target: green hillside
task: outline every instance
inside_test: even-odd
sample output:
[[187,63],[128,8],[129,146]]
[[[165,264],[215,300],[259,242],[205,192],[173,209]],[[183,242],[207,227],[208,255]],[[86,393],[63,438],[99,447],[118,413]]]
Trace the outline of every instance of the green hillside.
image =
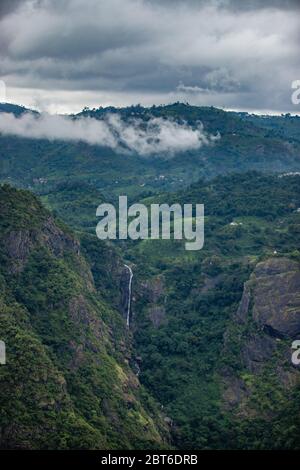
[[[129,244],[125,254],[135,267],[136,283],[136,301],[134,305],[134,330],[135,346],[141,357],[141,381],[163,405],[168,415],[174,419],[173,437],[177,446],[184,449],[205,448],[300,448],[299,423],[299,371],[291,363],[291,344],[300,334],[299,300],[300,284],[299,253],[300,231],[300,215],[297,211],[300,204],[300,176],[278,177],[249,173],[218,178],[208,183],[202,181],[175,195],[153,197],[145,202],[204,203],[206,212],[204,248],[200,251],[186,252],[181,241],[147,240]],[[242,322],[237,315],[243,304],[245,288],[259,266],[265,266],[267,277],[259,279],[259,286],[266,282],[266,292],[255,289]],[[259,318],[255,311],[256,303],[263,312],[263,318]],[[290,322],[296,325],[295,330],[285,330]]]
[[[168,431],[154,401],[140,384],[129,364],[131,356],[131,339],[126,330],[125,323],[119,313],[97,290],[88,262],[81,252],[80,244],[73,234],[52,217],[30,193],[3,186],[0,190],[1,262],[0,321],[1,339],[5,341],[7,350],[7,365],[0,368],[0,419],[1,425],[0,448],[42,449],[133,448],[162,448],[166,446]],[[117,259],[115,277],[123,267]]]
[[[300,143],[296,135],[300,136],[300,118],[288,116],[275,119],[225,111],[211,107],[200,107],[177,103],[167,106],[115,108],[110,107],[84,111],[72,118],[89,117],[102,120],[107,114],[117,113],[126,123],[132,119],[140,119],[145,122],[153,117],[185,122],[192,126],[202,123],[205,131],[213,135],[220,134],[220,139],[208,146],[202,146],[199,150],[180,152],[171,157],[161,154],[144,157],[133,152],[124,155],[105,147],[89,145],[83,142],[69,142],[25,139],[4,135],[0,137],[0,181],[5,181],[39,192],[46,193],[63,184],[87,184],[109,196],[124,193],[133,198],[142,197],[150,192],[170,190],[175,191],[203,178],[208,179],[220,174],[253,170],[271,173],[277,172],[300,171]],[[27,110],[11,105],[0,105],[0,112],[12,112],[18,116]]]
[[[121,155],[106,148],[79,143],[0,137],[0,180],[5,183],[0,188],[0,338],[7,344],[7,365],[0,367],[0,448],[55,449],[300,449],[300,371],[291,361],[291,343],[300,337],[300,233],[299,118],[290,116],[262,117],[176,103],[171,106],[85,109],[80,115],[103,119],[107,113],[119,113],[125,121],[134,117],[147,121],[153,116],[188,122],[191,126],[201,121],[208,133],[220,132],[221,139],[197,151],[147,157],[131,153]],[[129,202],[156,203],[205,204],[205,244],[201,251],[186,251],[181,240],[99,241],[95,235],[97,206],[104,201],[115,203],[121,194],[127,194]],[[132,298],[129,329],[125,323],[128,301],[128,267],[133,271]],[[24,113],[25,109],[0,107],[0,111]]]

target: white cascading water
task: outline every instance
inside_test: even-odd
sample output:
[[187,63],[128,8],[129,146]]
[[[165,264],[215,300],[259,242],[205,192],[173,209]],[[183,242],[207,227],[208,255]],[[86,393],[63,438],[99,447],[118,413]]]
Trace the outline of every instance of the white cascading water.
[[127,265],[123,265],[127,268],[130,274],[128,289],[128,298],[127,311],[127,315],[126,322],[128,329],[130,325],[130,318],[131,302],[132,284],[133,273],[131,268]]

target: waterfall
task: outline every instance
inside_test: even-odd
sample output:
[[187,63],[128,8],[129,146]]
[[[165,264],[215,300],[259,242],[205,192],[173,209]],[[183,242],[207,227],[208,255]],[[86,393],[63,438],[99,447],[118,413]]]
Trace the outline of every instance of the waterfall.
[[132,282],[133,274],[132,270],[129,266],[125,264],[124,266],[127,268],[130,274],[128,289],[128,294],[127,313],[126,322],[128,329],[130,325],[130,318],[131,302],[132,286]]

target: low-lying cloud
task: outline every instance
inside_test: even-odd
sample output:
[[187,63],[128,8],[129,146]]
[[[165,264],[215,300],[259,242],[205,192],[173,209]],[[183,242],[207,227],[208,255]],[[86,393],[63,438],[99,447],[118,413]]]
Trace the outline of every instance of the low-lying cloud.
[[219,134],[213,135],[206,133],[201,122],[194,126],[189,126],[186,122],[179,123],[175,121],[158,118],[152,118],[146,121],[134,118],[127,120],[122,119],[119,114],[109,114],[102,120],[88,117],[72,118],[64,116],[44,114],[36,115],[27,113],[19,117],[3,112],[0,116],[0,132],[4,135],[13,135],[24,138],[71,141],[81,141],[93,145],[108,147],[119,153],[133,152],[145,156],[156,154],[172,154],[189,150],[196,150],[205,145],[209,145],[220,138]]

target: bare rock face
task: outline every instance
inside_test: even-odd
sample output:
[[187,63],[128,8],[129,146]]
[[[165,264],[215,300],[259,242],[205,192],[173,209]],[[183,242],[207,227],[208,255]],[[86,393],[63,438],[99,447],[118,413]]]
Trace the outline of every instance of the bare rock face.
[[252,373],[258,373],[262,371],[266,363],[273,355],[275,353],[277,344],[274,338],[264,334],[260,335],[256,334],[252,334],[246,339],[241,353],[242,355],[243,362],[248,370]]
[[58,257],[62,256],[68,250],[77,255],[80,255],[80,246],[78,240],[62,231],[55,223],[52,217],[50,217],[43,222],[39,228],[30,230],[26,229],[10,230],[2,240],[3,246],[10,260],[9,267],[10,272],[15,273],[22,271],[33,248],[38,245],[48,248],[51,253]]
[[168,321],[166,313],[165,304],[165,298],[166,294],[165,290],[164,279],[162,276],[157,276],[148,280],[141,284],[143,291],[143,295],[146,300],[148,304],[147,309],[147,314],[154,328],[158,328],[167,323]]
[[9,267],[9,271],[13,274],[21,271],[28,257],[32,247],[33,243],[31,234],[29,230],[19,230],[17,231],[11,231],[7,236],[2,242],[7,255],[11,261]]
[[156,305],[152,305],[149,309],[149,316],[152,323],[155,328],[159,328],[159,327],[167,322],[165,307],[163,306]]
[[67,249],[73,252],[78,255],[80,254],[80,246],[78,240],[62,231],[50,216],[45,222],[42,227],[39,238],[39,241],[46,245],[55,256],[62,256]]
[[161,276],[157,276],[150,279],[142,283],[141,282],[141,287],[143,290],[143,294],[149,303],[157,304],[156,303],[160,302],[164,295],[165,291],[163,278]]
[[[294,386],[299,379],[300,371],[291,363],[291,348],[292,340],[300,337],[300,268],[298,263],[287,258],[272,258],[257,264],[249,280],[245,283],[242,297],[237,311],[233,319],[236,331],[235,336],[228,330],[224,338],[224,349],[229,351],[231,340],[238,341],[239,356],[238,361],[240,365],[238,369],[234,366],[226,368],[221,372],[221,381],[223,385],[223,398],[225,408],[234,408],[241,414],[249,416],[254,411],[247,404],[250,398],[257,379],[262,382],[269,370],[273,370],[276,377],[277,384],[287,390]],[[242,377],[248,377],[248,381]]]
[[[245,321],[249,315],[252,315],[253,320],[271,336],[279,338],[286,338],[284,337],[297,338],[300,334],[300,270],[297,262],[284,258],[272,258],[257,265],[249,281],[245,284],[244,291],[240,306],[238,310],[237,315],[241,321]],[[252,312],[249,311],[252,305]]]

